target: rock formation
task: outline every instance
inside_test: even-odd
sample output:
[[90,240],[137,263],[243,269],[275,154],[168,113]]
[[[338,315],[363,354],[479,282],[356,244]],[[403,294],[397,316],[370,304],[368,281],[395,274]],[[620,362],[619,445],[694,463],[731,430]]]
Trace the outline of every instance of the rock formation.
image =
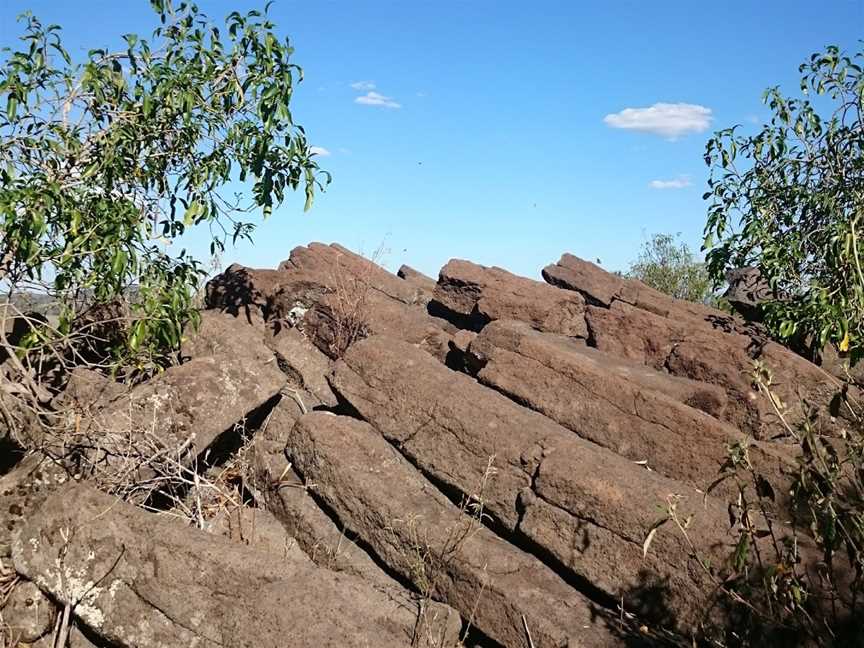
[[[754,373],[755,362],[771,369],[772,385],[790,425],[804,417],[801,397],[828,410],[839,383],[823,370],[763,336],[759,328],[725,312],[679,301],[568,254],[543,270],[544,283],[457,259],[445,265],[436,281],[404,265],[396,275],[336,244],[296,247],[275,271],[233,265],[210,282],[199,328],[187,330],[178,364],[131,389],[93,371],[75,370],[51,403],[68,436],[28,439],[38,451],[10,461],[0,479],[0,510],[9,513],[0,529],[0,584],[14,582],[0,615],[16,641],[49,646],[57,634],[72,646],[412,646],[595,647],[659,645],[734,622],[718,585],[738,537],[729,516],[739,492],[733,482],[716,481],[733,445],[743,448],[775,499],[764,515],[785,516],[795,448],[778,435],[783,425]],[[687,537],[672,524],[656,526],[670,506],[687,522]],[[831,433],[838,421],[828,416],[818,423]],[[803,560],[810,560],[808,539],[800,538]]]

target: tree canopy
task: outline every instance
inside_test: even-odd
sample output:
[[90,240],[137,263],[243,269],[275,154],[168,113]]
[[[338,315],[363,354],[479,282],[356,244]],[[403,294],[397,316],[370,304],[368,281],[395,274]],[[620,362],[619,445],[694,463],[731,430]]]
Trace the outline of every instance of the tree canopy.
[[704,263],[696,258],[686,243],[677,241],[677,237],[670,234],[655,234],[643,244],[642,250],[636,262],[631,265],[628,275],[674,298],[703,303],[710,302],[713,296],[712,287]]
[[767,90],[763,98],[773,116],[755,135],[742,134],[739,126],[721,130],[706,145],[705,160],[712,172],[705,198],[710,201],[704,241],[710,273],[715,280],[721,280],[727,269],[754,265],[770,285],[775,298],[764,305],[767,325],[781,338],[809,339],[818,349],[830,342],[857,361],[864,350],[864,143],[864,52],[848,56],[832,45],[800,65],[800,97],[786,97],[777,86]]
[[[290,190],[304,189],[307,209],[330,176],[319,169],[302,127],[296,123],[288,105],[303,72],[292,60],[293,49],[288,39],[278,36],[266,11],[232,12],[220,28],[192,3],[151,0],[158,23],[150,38],[127,33],[120,51],[90,50],[83,61],[74,61],[62,43],[60,26],[45,25],[29,13],[22,15],[23,32],[19,49],[4,48],[0,57],[0,284],[11,292],[38,289],[53,295],[63,307],[58,327],[44,329],[43,337],[69,335],[82,291],[97,302],[108,302],[134,287],[138,294],[133,322],[124,341],[125,352],[147,355],[178,346],[183,325],[194,313],[191,300],[202,273],[201,264],[184,251],[169,253],[169,244],[194,227],[205,228],[211,239],[211,254],[254,232],[253,214],[269,215]],[[246,197],[227,195],[226,186],[237,181],[252,186]]]

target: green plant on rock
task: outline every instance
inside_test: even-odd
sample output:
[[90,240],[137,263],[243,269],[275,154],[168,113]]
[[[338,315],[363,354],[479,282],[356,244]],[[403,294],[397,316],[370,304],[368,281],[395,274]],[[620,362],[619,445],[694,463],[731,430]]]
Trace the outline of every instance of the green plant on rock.
[[[204,229],[211,239],[211,254],[221,251],[228,242],[251,237],[255,225],[248,218],[255,211],[267,217],[291,190],[305,190],[307,210],[330,176],[318,168],[302,127],[295,123],[289,105],[303,72],[292,60],[293,49],[287,39],[279,38],[266,10],[230,14],[220,29],[192,3],[150,0],[160,22],[150,39],[127,33],[120,51],[92,50],[77,63],[63,47],[59,26],[45,25],[28,13],[20,18],[24,26],[20,49],[5,48],[0,55],[0,284],[9,294],[0,315],[8,315],[15,293],[33,291],[49,293],[60,306],[59,323],[42,327],[28,338],[29,352],[56,353],[59,339],[68,353],[82,314],[82,305],[106,304],[135,292],[130,321],[112,357],[145,370],[158,366],[180,344],[183,327],[194,316],[193,295],[204,272],[197,260],[184,252],[170,253],[170,246],[192,228]],[[234,182],[252,186],[246,199],[225,190]]]
[[830,342],[856,362],[864,350],[864,121],[864,51],[848,56],[833,46],[813,55],[799,69],[801,98],[784,97],[778,86],[768,89],[763,97],[773,116],[756,135],[741,135],[738,126],[719,131],[706,145],[705,160],[712,170],[706,197],[710,202],[704,242],[710,274],[718,281],[731,267],[756,266],[779,298],[764,304],[767,325],[780,339],[811,339],[819,350]]
[[714,298],[711,282],[704,264],[696,258],[685,242],[676,242],[676,237],[670,234],[654,234],[643,246],[637,261],[632,264],[626,276],[640,281],[651,287],[675,298],[702,303],[712,303]]

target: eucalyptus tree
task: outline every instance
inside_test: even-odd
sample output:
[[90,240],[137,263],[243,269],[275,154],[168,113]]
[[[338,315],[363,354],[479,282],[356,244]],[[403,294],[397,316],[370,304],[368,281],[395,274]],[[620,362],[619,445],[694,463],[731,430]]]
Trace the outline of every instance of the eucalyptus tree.
[[788,97],[776,86],[765,91],[764,99],[772,118],[754,135],[741,134],[739,126],[719,131],[706,145],[705,160],[712,170],[706,199],[710,201],[704,242],[709,270],[715,279],[721,281],[726,270],[737,267],[756,266],[776,297],[763,305],[767,323],[778,337],[811,340],[820,349],[831,342],[855,361],[864,353],[864,71],[864,51],[849,56],[832,45],[800,65],[800,96]]
[[0,314],[9,317],[15,294],[35,290],[49,294],[59,305],[59,323],[38,326],[12,350],[0,326],[0,336],[15,360],[35,351],[73,359],[83,336],[75,337],[82,319],[82,295],[87,305],[111,303],[133,291],[131,323],[116,342],[111,359],[146,370],[157,366],[180,344],[182,327],[195,317],[193,298],[204,271],[200,262],[175,243],[190,229],[204,230],[214,254],[241,238],[250,238],[261,215],[266,218],[291,190],[304,190],[306,210],[330,178],[317,165],[303,128],[295,122],[289,104],[303,76],[288,39],[279,36],[267,10],[231,13],[219,27],[193,3],[152,0],[155,30],[147,37],[126,33],[118,50],[92,49],[77,61],[63,45],[60,26],[44,24],[28,12],[21,16],[21,42],[0,52],[0,285],[8,295]]

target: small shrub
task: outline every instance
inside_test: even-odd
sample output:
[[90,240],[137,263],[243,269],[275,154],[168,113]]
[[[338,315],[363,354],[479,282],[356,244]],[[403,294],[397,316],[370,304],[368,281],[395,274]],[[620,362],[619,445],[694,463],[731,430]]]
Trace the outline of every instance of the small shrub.
[[676,237],[669,234],[655,234],[645,243],[637,261],[631,265],[626,277],[638,280],[659,291],[678,299],[701,303],[713,303],[714,297],[711,282],[704,264],[697,260],[685,242],[677,242]]

